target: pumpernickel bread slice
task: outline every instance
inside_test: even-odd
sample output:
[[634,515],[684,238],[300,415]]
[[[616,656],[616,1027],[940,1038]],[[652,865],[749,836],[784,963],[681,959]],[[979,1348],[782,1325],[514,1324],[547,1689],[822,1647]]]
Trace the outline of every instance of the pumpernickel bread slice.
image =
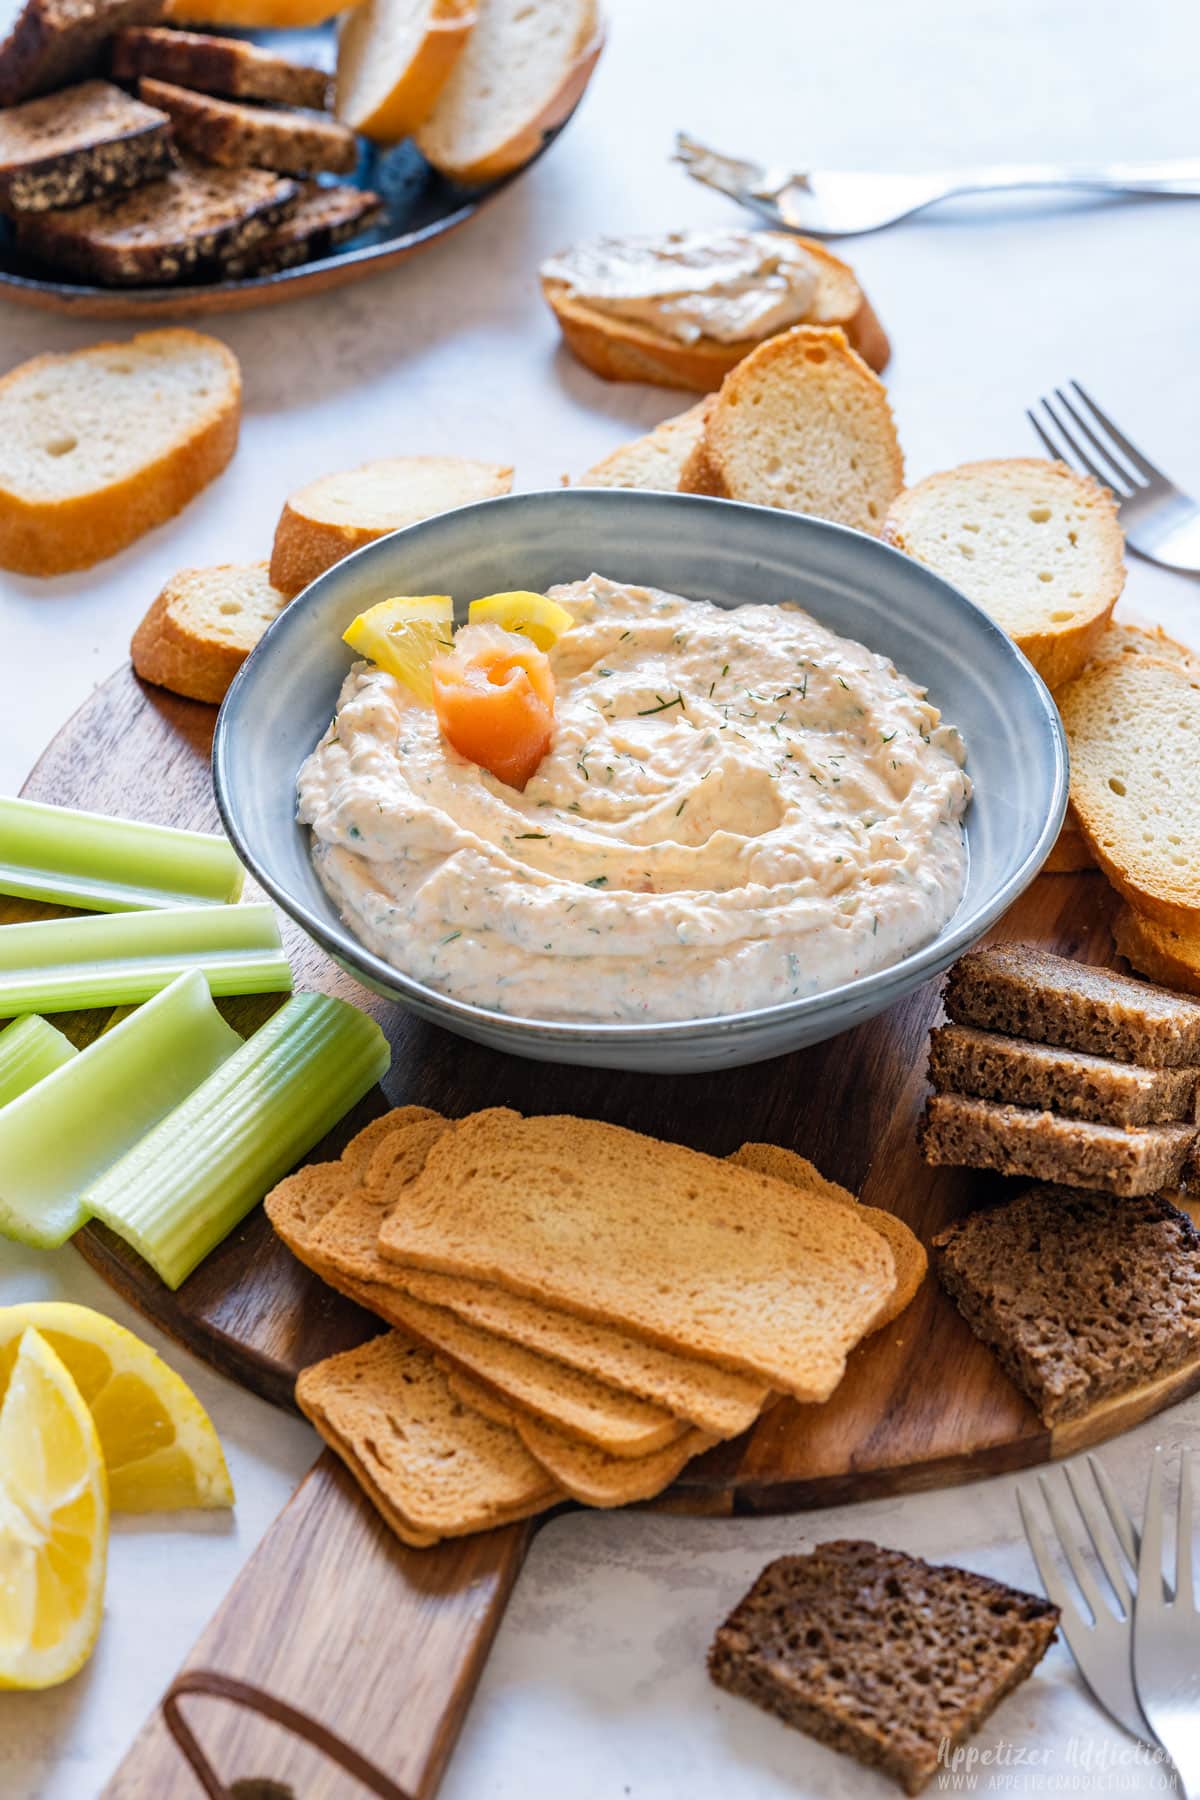
[[328,110],[331,81],[323,69],[295,62],[240,38],[152,26],[127,28],[116,35],[111,50],[111,70],[117,80],[131,82],[149,76],[185,88],[241,99],[249,99],[319,110]]
[[1175,990],[1200,996],[1200,930],[1189,932],[1176,931],[1154,919],[1148,919],[1126,905],[1118,915],[1114,928],[1114,936],[1117,950],[1138,973]]
[[352,173],[358,162],[358,144],[351,129],[321,112],[290,108],[275,108],[195,92],[165,81],[143,76],[138,89],[141,98],[170,116],[178,142],[204,160],[226,167],[269,169],[289,175],[317,172]]
[[1196,1123],[1119,1126],[1060,1116],[1052,1112],[950,1093],[931,1094],[918,1127],[918,1141],[927,1162],[978,1168],[1121,1195],[1142,1195],[1182,1184],[1187,1179],[1197,1139]]
[[938,1092],[970,1095],[1025,1107],[1042,1108],[1077,1118],[1116,1125],[1136,1125],[1196,1121],[1200,1068],[1155,1069],[951,1023],[930,1033],[929,1080]]
[[19,217],[16,228],[20,248],[87,281],[116,286],[161,285],[192,277],[208,277],[273,231],[296,205],[300,191],[296,182],[262,169],[220,169],[187,157],[164,178],[134,191],[76,207]]
[[1137,655],[1112,658],[1092,666],[1058,696],[1071,751],[1071,796],[1080,827],[1098,864],[1118,891],[1140,912],[1177,931],[1196,932],[1200,926],[1200,755],[1200,676],[1186,664]]
[[958,587],[1011,635],[1050,687],[1058,687],[1079,673],[1097,649],[1124,584],[1123,537],[1111,494],[1097,483],[1058,464],[1032,457],[967,464],[929,477],[894,497],[884,529],[884,538]]
[[1130,1391],[1193,1361],[1200,1353],[1200,1235],[1188,1216],[1159,1195],[1125,1198],[1055,1186],[1039,1186],[998,1207],[972,1214],[934,1238],[936,1273],[975,1333],[995,1351],[1004,1369],[1049,1425],[1080,1417],[1102,1401]]
[[816,515],[875,535],[881,531],[887,510],[903,482],[903,460],[885,388],[849,344],[843,331],[800,325],[769,339],[736,365],[708,406],[702,438],[681,472],[680,489]]
[[717,1632],[708,1657],[709,1672],[716,1685],[767,1710],[793,1727],[887,1775],[909,1794],[921,1793],[950,1751],[975,1732],[1002,1699],[1032,1672],[1054,1638],[1059,1610],[1049,1602],[973,1572],[927,1562],[862,1541],[835,1541],[819,1545],[808,1555],[782,1557],[769,1564]]
[[102,196],[135,188],[164,175],[176,164],[168,116],[98,79],[0,111],[0,210],[12,213],[38,212],[58,207],[73,207]]
[[944,994],[945,1009],[951,1021],[1157,1068],[1200,1065],[1200,1003],[1148,983],[1061,957],[1028,943],[1004,942],[966,953],[950,970]]
[[373,191],[342,185],[324,186],[314,182],[304,182],[297,205],[281,223],[244,253],[225,257],[223,268],[228,279],[263,277],[329,256],[332,251],[377,223],[383,212],[381,197]]
[[0,106],[7,106],[63,85],[92,71],[106,40],[122,27],[152,21],[161,14],[163,0],[16,0],[16,6],[6,10],[6,23],[0,25]]

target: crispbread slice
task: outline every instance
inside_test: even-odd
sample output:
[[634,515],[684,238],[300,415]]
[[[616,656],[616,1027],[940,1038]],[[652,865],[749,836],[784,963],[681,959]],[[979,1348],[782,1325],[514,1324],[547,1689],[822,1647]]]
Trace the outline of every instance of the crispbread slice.
[[418,1545],[491,1527],[538,1512],[560,1497],[555,1485],[512,1430],[474,1413],[455,1395],[431,1355],[396,1331],[302,1370],[296,1385],[296,1401],[334,1451],[367,1476],[371,1498],[380,1495],[387,1504],[389,1521],[401,1537]]
[[1118,951],[1138,973],[1171,988],[1200,996],[1200,927],[1190,932],[1176,931],[1156,920],[1144,918],[1131,907],[1124,906],[1114,924],[1114,938]]
[[635,1460],[612,1457],[592,1446],[585,1445],[515,1407],[460,1370],[448,1366],[446,1373],[452,1392],[487,1419],[515,1430],[526,1448],[565,1492],[585,1504],[602,1509],[651,1499],[665,1489],[690,1459],[713,1445],[713,1438],[691,1429],[667,1447]]
[[1138,911],[1168,927],[1183,932],[1200,930],[1200,864],[1194,852],[1200,825],[1200,675],[1186,665],[1138,655],[1112,658],[1091,666],[1058,697],[1071,751],[1071,797],[1083,835],[1098,864],[1121,894]]
[[597,1121],[561,1116],[524,1119],[497,1109],[462,1121],[435,1144],[418,1179],[408,1185],[381,1229],[380,1249],[397,1263],[497,1282],[547,1304],[633,1332],[677,1351],[734,1367],[809,1402],[826,1399],[844,1372],[845,1356],[895,1289],[895,1261],[884,1240],[850,1209],[813,1194],[798,1208],[793,1188],[709,1157]]

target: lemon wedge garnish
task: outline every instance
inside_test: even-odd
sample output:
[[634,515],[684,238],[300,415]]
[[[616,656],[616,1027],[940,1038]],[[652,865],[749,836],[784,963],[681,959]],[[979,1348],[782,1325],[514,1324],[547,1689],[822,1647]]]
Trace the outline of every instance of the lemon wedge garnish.
[[0,1688],[42,1689],[67,1680],[81,1668],[93,1648],[101,1623],[107,1551],[108,1501],[104,1462],[95,1422],[71,1376],[50,1345],[32,1328],[21,1337],[0,1411]]
[[346,644],[400,680],[419,699],[428,704],[433,703],[429,667],[435,655],[451,647],[453,607],[450,595],[401,596],[379,603],[358,616],[343,635]]
[[471,603],[468,616],[470,623],[495,623],[507,630],[527,636],[543,652],[549,651],[564,634],[573,628],[574,620],[564,608],[543,594],[519,591],[488,595]]
[[0,1308],[0,1402],[10,1384],[23,1333],[34,1327],[70,1373],[93,1419],[107,1471],[110,1505],[114,1512],[231,1507],[235,1498],[221,1446],[206,1412],[184,1381],[140,1338],[93,1309],[66,1303],[34,1302]]

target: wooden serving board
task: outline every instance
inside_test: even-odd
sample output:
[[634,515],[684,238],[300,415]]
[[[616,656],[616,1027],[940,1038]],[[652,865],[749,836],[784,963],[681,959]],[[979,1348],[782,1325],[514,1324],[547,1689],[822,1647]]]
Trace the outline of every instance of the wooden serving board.
[[[421,1553],[398,1546],[328,1455],[323,1457],[257,1552],[188,1661],[258,1683],[316,1714],[391,1773],[395,1793],[432,1794],[532,1531],[519,1526]],[[996,1177],[927,1167],[917,1155],[913,1128],[924,1097],[925,1037],[940,1007],[936,982],[851,1033],[767,1064],[707,1075],[650,1077],[518,1061],[454,1036],[361,989],[285,920],[297,986],[341,993],[380,1019],[394,1048],[390,1077],[312,1156],[326,1157],[384,1105],[425,1104],[454,1117],[491,1104],[599,1117],[722,1155],[751,1138],[793,1146],[868,1203],[895,1211],[927,1242],[943,1225],[1004,1191]],[[779,1511],[926,1488],[1032,1465],[1100,1440],[1200,1386],[1199,1367],[1064,1429],[1047,1431],[930,1277],[903,1316],[854,1352],[845,1380],[825,1407],[780,1403],[746,1437],[718,1447],[686,1468],[666,1504],[699,1512]],[[78,1250],[123,1296],[179,1341],[267,1400],[288,1407],[298,1370],[375,1332],[378,1322],[322,1285],[281,1246],[260,1209],[173,1295],[122,1242],[95,1225],[76,1236]],[[31,798],[209,830],[217,823],[208,769],[214,711],[141,686],[127,668],[102,686],[48,748],[23,791]],[[1085,961],[1109,961],[1111,893],[1098,875],[1040,877],[997,929]],[[296,1792],[342,1794],[360,1789],[267,1726],[213,1701],[188,1701],[227,1775],[304,1773]],[[167,1797],[198,1792],[158,1720],[144,1732],[109,1792]],[[277,1001],[222,1002],[234,1025],[250,1030]],[[98,1026],[95,1014],[64,1021],[79,1042]],[[0,920],[53,910],[0,901]],[[264,770],[263,779],[292,780],[292,770]]]

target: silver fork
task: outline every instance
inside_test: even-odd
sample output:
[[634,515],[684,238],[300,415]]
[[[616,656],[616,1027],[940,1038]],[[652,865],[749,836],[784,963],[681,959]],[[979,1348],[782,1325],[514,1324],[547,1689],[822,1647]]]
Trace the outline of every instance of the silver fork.
[[1150,1745],[1155,1739],[1134,1691],[1131,1652],[1134,1606],[1133,1590],[1124,1568],[1137,1569],[1138,1536],[1104,1470],[1093,1456],[1086,1459],[1104,1507],[1085,1492],[1069,1464],[1063,1468],[1066,1483],[1110,1590],[1107,1600],[1077,1545],[1077,1532],[1068,1523],[1052,1480],[1041,1474],[1038,1480],[1055,1535],[1091,1617],[1087,1618],[1062,1578],[1024,1492],[1018,1487],[1017,1498],[1023,1527],[1047,1596],[1061,1611],[1060,1627],[1084,1682],[1100,1704],[1129,1734]]
[[1193,1501],[1189,1451],[1181,1451],[1173,1593],[1164,1591],[1162,1564],[1163,1534],[1162,1451],[1156,1447],[1149,1479],[1142,1529],[1133,1648],[1134,1683],[1144,1713],[1158,1739],[1171,1758],[1188,1800],[1200,1797],[1200,1623],[1195,1602],[1192,1561]]
[[1200,573],[1200,506],[1137,448],[1075,380],[1070,383],[1074,399],[1061,388],[1040,399],[1041,415],[1029,408],[1026,415],[1051,458],[1082,468],[1114,492],[1127,544],[1147,560],[1184,572]]
[[1001,165],[915,174],[844,171],[799,172],[725,156],[682,132],[676,135],[675,157],[692,177],[759,213],[775,226],[831,239],[879,230],[947,198],[979,193],[1040,189],[1077,189],[1094,193],[1200,197],[1200,159],[1084,166],[1062,165]]

